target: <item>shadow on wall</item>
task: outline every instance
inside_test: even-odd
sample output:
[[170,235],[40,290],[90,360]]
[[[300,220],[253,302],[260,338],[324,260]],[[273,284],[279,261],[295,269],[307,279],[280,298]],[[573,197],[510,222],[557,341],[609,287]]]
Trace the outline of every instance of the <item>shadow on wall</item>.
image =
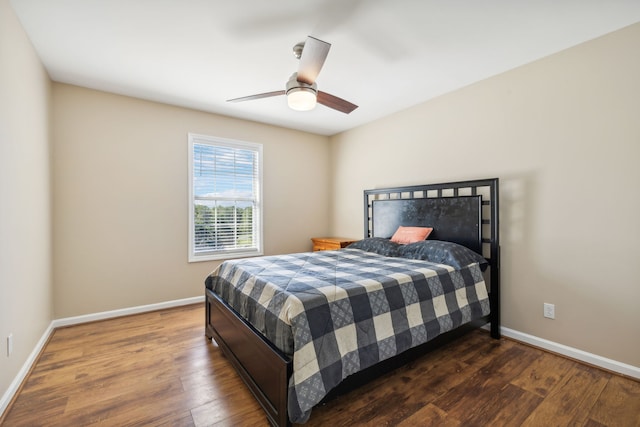
[[540,282],[539,270],[536,266],[534,245],[536,228],[535,207],[539,201],[537,181],[537,172],[531,172],[500,176],[500,224],[501,256],[501,310],[502,326],[529,332],[522,329],[522,325],[526,323],[526,313],[532,311],[532,300],[536,301],[541,298],[535,284]]

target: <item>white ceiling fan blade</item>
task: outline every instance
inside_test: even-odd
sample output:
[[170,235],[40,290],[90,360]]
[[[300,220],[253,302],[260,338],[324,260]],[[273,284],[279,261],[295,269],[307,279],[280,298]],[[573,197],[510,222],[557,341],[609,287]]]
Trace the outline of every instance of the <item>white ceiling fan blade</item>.
[[329,51],[331,44],[320,40],[308,35],[308,37],[303,48],[298,71],[298,81],[311,85],[314,83],[324,63]]

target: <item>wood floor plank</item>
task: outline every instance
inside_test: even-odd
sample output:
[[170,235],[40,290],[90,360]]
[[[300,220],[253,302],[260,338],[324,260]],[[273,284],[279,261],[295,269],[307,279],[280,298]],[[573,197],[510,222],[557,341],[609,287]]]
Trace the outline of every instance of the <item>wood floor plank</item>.
[[266,424],[266,417],[259,406],[257,402],[246,387],[234,387],[234,389],[217,399],[195,408],[191,412],[196,426],[224,425],[228,424],[234,419],[241,419],[245,417],[259,418],[257,425]]
[[542,426],[584,425],[588,420],[588,414],[598,399],[610,378],[611,374],[576,363],[571,368],[564,379],[552,390],[538,407],[527,418],[522,425],[527,427]]
[[535,411],[542,400],[540,396],[515,386],[512,384],[507,384],[491,401],[483,410],[480,414],[475,413],[472,419],[473,423],[481,422],[488,426],[519,427],[531,412]]
[[[361,425],[374,422],[380,425],[394,425],[414,412],[439,395],[468,378],[473,372],[467,365],[453,357],[451,349],[440,352],[430,353],[374,381],[364,388],[357,389],[339,399],[333,400],[326,404],[322,411],[314,409],[313,416],[307,425],[314,426],[319,426],[331,423],[335,412],[339,412],[349,419],[350,423]],[[394,407],[395,411],[387,411],[388,407]]]
[[[107,424],[116,426],[133,425],[155,425],[171,421],[174,415],[181,413],[182,403],[173,401],[171,396],[180,396],[181,384],[173,382],[165,384],[162,388],[155,388],[145,394],[141,394],[140,390],[129,390],[119,395],[82,405],[76,408],[70,408],[65,411],[65,421],[70,425],[80,425]],[[161,406],[156,402],[162,402]]]
[[[48,396],[38,399],[23,399],[15,402],[11,409],[10,417],[5,415],[5,421],[0,420],[0,425],[7,426],[34,426],[43,425],[44,422],[49,420],[64,419],[64,412],[68,398],[64,396],[57,397]],[[33,408],[38,408],[38,410],[33,410]]]
[[196,427],[194,422],[190,411],[184,411],[181,415],[170,421],[160,423],[157,427]]
[[553,388],[565,377],[573,362],[568,359],[558,357],[549,353],[543,353],[517,377],[511,383],[523,389],[536,394],[541,397],[546,397]]
[[590,419],[601,424],[611,426],[627,426],[640,427],[640,382],[618,376],[613,376],[608,382],[598,400],[593,407],[589,415]]
[[[450,358],[446,363],[433,364],[432,369],[425,369],[421,372],[406,371],[392,374],[383,390],[383,396],[366,406],[365,410],[361,411],[353,420],[359,422],[376,422],[380,425],[396,425],[448,390],[463,383],[473,374],[473,370],[463,363]],[[393,412],[386,409],[390,407],[394,407]]]
[[398,427],[430,426],[453,427],[461,427],[464,425],[459,421],[454,418],[434,405],[429,403],[416,411],[409,417],[398,423]]
[[485,333],[473,333],[463,339],[459,345],[457,340],[454,345],[452,354],[467,364],[475,367],[480,368],[489,360],[508,349],[513,345],[513,341],[505,340],[487,340]]
[[438,407],[464,424],[473,423],[483,420],[487,422],[495,417],[500,406],[496,406],[501,390],[540,355],[535,352],[509,341],[504,341],[501,346],[504,350],[488,360],[485,359],[485,364],[475,372],[473,376],[462,384],[453,388],[433,402]]
[[[57,329],[53,334],[14,401],[0,420],[1,427],[68,426],[143,426],[185,427],[250,425],[257,427],[268,426],[266,416],[250,392],[217,346],[204,338],[204,305],[200,304]],[[474,332],[336,399],[314,409],[306,427],[329,426],[486,426],[535,426],[640,427],[640,382],[612,374],[509,340],[492,340],[484,330]]]

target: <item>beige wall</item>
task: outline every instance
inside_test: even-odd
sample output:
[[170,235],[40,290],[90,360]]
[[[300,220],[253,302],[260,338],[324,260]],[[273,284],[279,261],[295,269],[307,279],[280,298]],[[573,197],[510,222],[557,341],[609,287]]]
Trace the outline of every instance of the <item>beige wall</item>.
[[53,153],[54,297],[55,317],[60,318],[204,295],[204,277],[217,266],[216,262],[188,263],[188,185],[187,136],[189,132],[262,143],[264,152],[264,246],[266,254],[311,250],[310,236],[326,233],[329,228],[328,138],[141,100],[55,83],[53,87]]
[[[49,167],[49,117],[50,81],[7,0],[0,0],[0,398],[5,393],[52,320],[51,297],[51,243]],[[14,350],[9,358],[6,351],[6,337],[13,333]]]
[[[640,23],[627,28],[332,138],[332,157],[335,179],[332,230],[336,235],[362,236],[362,190],[369,188],[495,177],[501,178],[502,304],[503,326],[636,366],[640,366],[640,228],[638,220],[640,209],[640,53]],[[556,304],[556,320],[543,319],[543,301]]]

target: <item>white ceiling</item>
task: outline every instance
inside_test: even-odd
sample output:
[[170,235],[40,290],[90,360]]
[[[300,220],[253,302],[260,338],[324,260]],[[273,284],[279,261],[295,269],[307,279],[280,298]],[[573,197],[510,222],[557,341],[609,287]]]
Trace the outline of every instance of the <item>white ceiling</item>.
[[[55,81],[326,135],[347,130],[629,25],[640,22],[640,0],[205,0],[10,0],[51,78]],[[293,44],[305,40],[308,34],[333,44],[317,81],[319,89],[359,105],[349,116],[320,105],[310,112],[298,112],[287,109],[285,96],[228,104],[227,99],[283,89],[290,75],[297,70],[298,63],[292,53]]]

